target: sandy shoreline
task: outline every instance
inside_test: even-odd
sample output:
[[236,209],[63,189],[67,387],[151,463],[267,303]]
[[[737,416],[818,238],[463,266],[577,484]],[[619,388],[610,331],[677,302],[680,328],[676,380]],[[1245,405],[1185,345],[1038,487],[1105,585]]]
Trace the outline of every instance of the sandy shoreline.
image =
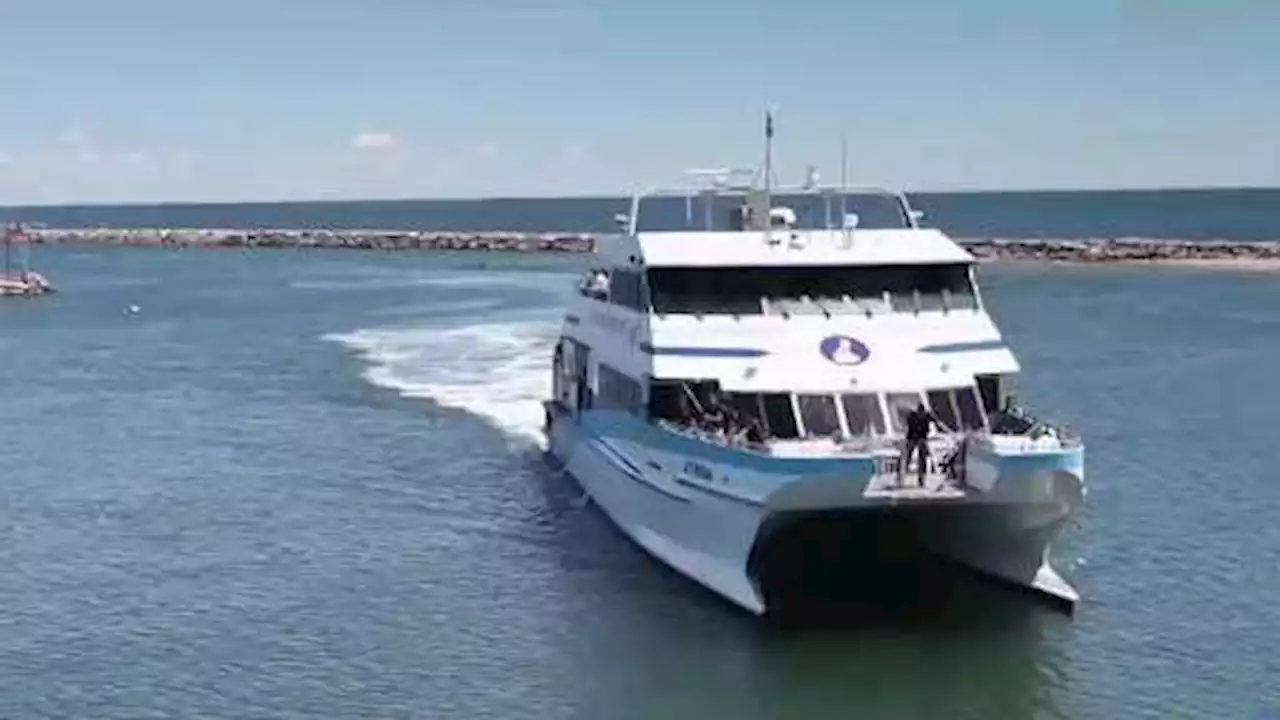
[[1094,260],[1000,257],[998,258],[979,258],[979,264],[989,266],[1024,267],[1049,267],[1053,266],[1074,267],[1143,267],[1155,269],[1179,268],[1212,270],[1231,272],[1280,273],[1280,258],[1175,258]]
[[1171,267],[1180,267],[1234,271],[1273,272],[1280,272],[1280,258],[1175,258],[1159,260],[1136,260],[1122,261],[1117,264],[1148,266]]

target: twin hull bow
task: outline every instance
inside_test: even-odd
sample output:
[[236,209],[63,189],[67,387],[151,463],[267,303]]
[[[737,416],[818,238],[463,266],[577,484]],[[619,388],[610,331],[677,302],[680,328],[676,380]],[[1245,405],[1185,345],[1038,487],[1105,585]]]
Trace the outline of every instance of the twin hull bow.
[[[1048,564],[1049,543],[1082,501],[1083,451],[1078,447],[1006,454],[980,442],[970,443],[964,457],[964,475],[971,479],[963,489],[937,485],[919,490],[885,490],[887,480],[871,456],[776,457],[696,439],[615,411],[594,410],[574,414],[548,402],[547,417],[548,450],[620,529],[657,559],[755,615],[779,608],[787,594],[801,590],[797,571],[824,572],[813,537],[824,529],[857,539],[856,552],[895,557],[905,548],[953,560],[980,572],[1073,605],[1078,595]],[[912,472],[905,477],[908,487],[916,480]]]

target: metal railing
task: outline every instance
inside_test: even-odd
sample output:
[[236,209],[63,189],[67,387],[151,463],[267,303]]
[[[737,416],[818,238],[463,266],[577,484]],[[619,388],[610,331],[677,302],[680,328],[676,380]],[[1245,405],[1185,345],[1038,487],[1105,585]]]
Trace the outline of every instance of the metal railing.
[[[629,213],[615,216],[615,221],[623,232],[634,236],[640,228],[643,205],[648,201],[684,198],[689,209],[685,214],[693,230],[692,203],[696,198],[704,204],[704,231],[711,222],[711,205],[716,200],[740,198],[747,207],[751,199],[758,198],[761,189],[749,184],[731,184],[727,183],[715,183],[710,186],[654,187],[632,194]],[[801,185],[797,186],[779,186],[771,188],[766,199],[784,201],[808,198],[822,199],[826,208],[825,218],[831,218],[834,208],[830,203],[860,196],[883,197],[891,199],[895,204],[900,225],[898,229],[919,229],[923,212],[914,208],[904,191],[873,185],[856,186]],[[849,226],[849,214],[842,211],[837,223],[824,223],[825,228],[804,228],[810,230],[821,229],[853,231],[857,228]],[[772,230],[782,231],[788,228],[772,227],[768,218],[773,206],[765,209],[767,226],[753,229],[768,232]]]

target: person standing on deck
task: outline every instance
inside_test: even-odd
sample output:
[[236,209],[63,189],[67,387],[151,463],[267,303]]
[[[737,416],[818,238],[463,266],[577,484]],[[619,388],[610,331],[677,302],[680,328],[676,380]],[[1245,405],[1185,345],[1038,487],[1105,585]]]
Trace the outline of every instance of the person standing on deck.
[[929,459],[928,438],[931,423],[945,430],[946,426],[921,401],[915,409],[909,412],[905,417],[906,432],[897,472],[897,485],[902,486],[906,469],[914,454],[919,456],[918,483],[921,488],[925,487],[925,481]]

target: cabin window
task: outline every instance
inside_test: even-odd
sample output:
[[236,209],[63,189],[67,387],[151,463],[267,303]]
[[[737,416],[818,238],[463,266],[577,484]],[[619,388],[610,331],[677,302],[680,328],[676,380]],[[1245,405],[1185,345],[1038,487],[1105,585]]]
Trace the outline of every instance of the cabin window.
[[589,409],[592,405],[593,395],[590,371],[590,346],[570,338],[566,338],[566,357],[564,361],[566,384],[573,389],[573,402],[579,411]]
[[814,266],[685,268],[681,267],[652,268],[646,273],[654,312],[660,314],[745,315],[791,315],[795,314],[832,315],[974,309],[977,303],[967,263],[882,266]]
[[843,394],[841,399],[849,435],[854,437],[885,433],[884,419],[879,400],[878,395],[854,394]]
[[571,405],[570,389],[573,384],[573,376],[571,370],[572,356],[566,356],[568,343],[562,338],[556,345],[553,357],[553,397],[556,402],[566,406]]
[[747,437],[760,439],[770,435],[784,440],[797,437],[796,422],[789,394],[766,394],[721,392],[717,381],[679,380],[657,380],[649,383],[648,406],[650,416],[656,421],[665,421],[685,426],[698,426],[703,424],[699,408],[711,405],[710,395],[713,390],[718,392],[720,398],[730,411],[730,417],[723,428],[734,435],[755,428]]
[[650,269],[648,276],[650,298],[654,312],[658,314],[713,315],[758,315],[762,313],[762,299],[756,288],[736,285],[731,282],[711,287],[705,283],[717,281],[712,270],[684,268]]
[[829,437],[841,434],[841,428],[834,397],[830,395],[817,395],[801,394],[796,396],[797,407],[806,437]]
[[650,417],[656,420],[664,420],[674,422],[688,422],[691,416],[690,407],[682,384],[678,382],[652,382],[649,391],[648,409]]
[[643,288],[643,276],[638,272],[628,269],[614,269],[610,275],[609,289],[611,302],[618,305],[635,310],[640,310],[644,309]]
[[886,397],[890,425],[894,432],[900,434],[905,433],[907,415],[917,407],[921,401],[920,395],[916,393],[889,393]]
[[565,364],[567,373],[574,379],[587,376],[588,370],[590,349],[588,345],[571,338],[565,338],[567,352]]
[[930,390],[927,394],[928,404],[937,418],[949,429],[954,430],[958,429],[957,416],[956,410],[952,402],[952,393],[948,390]]
[[790,394],[782,393],[770,393],[761,395],[761,403],[767,425],[767,434],[771,437],[778,439],[793,439],[799,437],[799,432]]
[[756,394],[744,393],[727,393],[723,396],[730,407],[746,425],[756,424],[763,430],[766,426],[760,396]]
[[602,363],[597,367],[598,382],[597,399],[597,407],[604,409],[621,410],[635,414],[641,414],[643,406],[643,393],[641,384],[634,379]]
[[[754,400],[754,396],[740,396],[729,393],[719,392],[719,382],[712,380],[651,380],[649,384],[649,398],[647,404],[651,418],[681,424],[695,424],[699,423],[703,409],[710,409],[712,394],[718,392],[722,400],[732,407],[736,408],[740,398],[745,397]],[[758,411],[753,411],[752,415],[758,415]]]
[[1002,382],[1000,376],[992,375],[979,375],[975,378],[983,406],[988,414],[994,414],[1002,408]]
[[955,397],[958,409],[961,426],[966,430],[979,430],[985,428],[986,423],[978,401],[977,389],[972,387],[958,388],[955,392]]

